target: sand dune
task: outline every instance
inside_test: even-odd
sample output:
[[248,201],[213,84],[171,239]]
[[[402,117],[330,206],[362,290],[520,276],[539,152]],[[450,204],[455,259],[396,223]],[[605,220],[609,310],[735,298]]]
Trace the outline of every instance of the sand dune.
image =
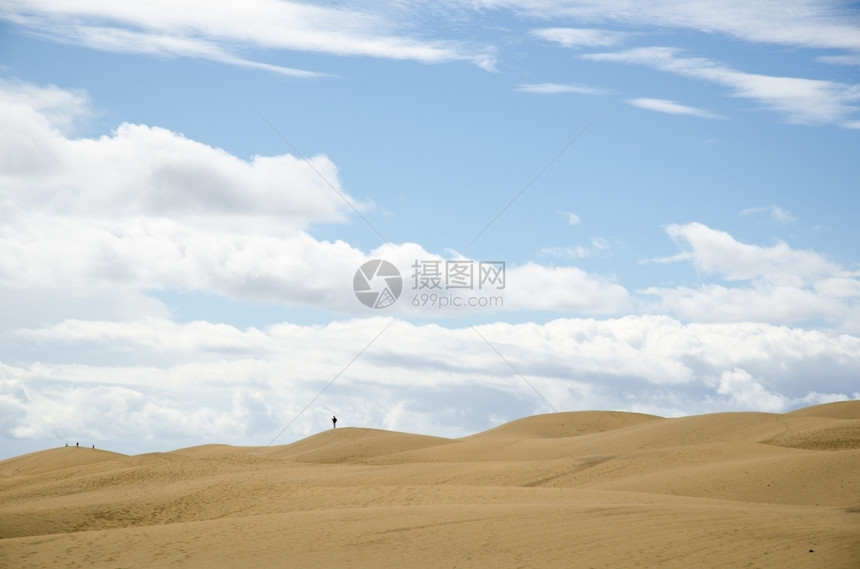
[[107,451],[74,447],[65,447],[61,449],[54,449],[32,453],[0,462],[0,477],[8,477],[40,474],[70,468],[89,465],[122,457],[126,455]]
[[362,428],[341,428],[328,431],[312,436],[287,446],[268,448],[261,451],[260,455],[276,458],[288,458],[301,462],[333,463],[355,461],[369,458],[394,454],[410,450],[448,444],[454,441],[443,438]]
[[19,567],[375,567],[794,567],[858,567],[860,556],[860,401],[821,405],[786,414],[732,413],[670,419],[620,412],[576,412],[529,417],[459,440],[349,427],[327,431],[289,445],[253,448],[212,445],[134,456],[84,448],[52,449],[0,461],[0,566]]
[[799,416],[806,416],[830,418],[841,419],[856,419],[860,418],[860,400],[850,401],[836,402],[814,406],[799,409],[788,413],[788,415]]
[[656,416],[636,413],[597,411],[557,413],[524,418],[507,423],[467,438],[471,439],[504,438],[526,439],[535,438],[561,438],[615,430],[633,425],[663,419]]

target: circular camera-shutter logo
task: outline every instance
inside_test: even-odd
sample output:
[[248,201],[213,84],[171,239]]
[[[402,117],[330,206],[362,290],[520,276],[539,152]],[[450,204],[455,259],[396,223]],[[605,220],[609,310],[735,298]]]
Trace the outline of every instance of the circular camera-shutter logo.
[[378,259],[365,262],[355,273],[353,285],[355,295],[361,303],[370,308],[377,309],[386,308],[394,303],[400,295],[402,290],[402,278],[397,268],[390,262]]

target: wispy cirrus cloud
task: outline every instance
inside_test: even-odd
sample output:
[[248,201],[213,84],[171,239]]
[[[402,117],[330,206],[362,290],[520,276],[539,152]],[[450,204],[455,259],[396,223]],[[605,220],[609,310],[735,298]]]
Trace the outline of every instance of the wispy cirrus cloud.
[[536,37],[566,47],[585,47],[589,48],[613,46],[623,42],[630,34],[618,31],[587,28],[543,28],[534,30],[530,33]]
[[636,107],[657,112],[669,114],[694,116],[703,118],[716,119],[722,118],[721,116],[706,110],[684,105],[670,100],[650,98],[638,98],[628,100],[628,103]]
[[247,59],[235,54],[231,49],[220,45],[217,41],[127,29],[85,25],[77,26],[65,26],[49,25],[47,31],[56,31],[52,39],[85,46],[96,50],[120,53],[135,53],[160,57],[182,57],[204,59],[226,64],[262,70],[299,78],[324,77],[328,74],[266,63]]
[[842,83],[831,81],[767,75],[740,71],[722,63],[706,58],[684,56],[681,49],[670,47],[646,47],[614,52],[586,54],[582,58],[595,61],[642,65],[666,72],[721,85],[729,89],[733,96],[757,101],[767,108],[784,114],[790,122],[805,124],[848,124],[859,110],[857,104],[860,100],[860,85]]
[[844,49],[855,53],[860,51],[860,20],[854,7],[838,0],[802,0],[791,2],[779,0],[761,0],[754,2],[743,0],[667,0],[659,2],[634,2],[627,0],[481,0],[478,6],[513,10],[528,17],[558,20],[567,18],[578,23],[594,23],[643,28],[671,28],[688,29],[711,34],[723,34],[747,41],[804,47]]
[[563,94],[575,94],[596,95],[606,93],[601,89],[584,85],[570,84],[546,83],[539,83],[537,84],[525,84],[518,86],[516,90],[521,92],[546,95]]
[[789,212],[777,205],[772,206],[747,208],[738,213],[743,216],[762,214],[766,214],[774,221],[782,223],[790,223],[796,221],[796,218]]
[[209,59],[229,64],[254,67],[289,75],[312,78],[320,73],[249,60],[241,56],[242,51],[253,48],[274,51],[295,51],[419,61],[427,63],[466,61],[487,69],[493,69],[494,58],[490,50],[460,41],[440,39],[421,39],[408,35],[410,26],[402,23],[394,12],[368,6],[328,4],[318,5],[292,1],[254,0],[238,3],[189,0],[179,3],[166,0],[154,0],[144,3],[85,0],[72,4],[41,0],[9,0],[0,10],[0,19],[15,23],[31,33],[55,40],[82,45],[99,50]]

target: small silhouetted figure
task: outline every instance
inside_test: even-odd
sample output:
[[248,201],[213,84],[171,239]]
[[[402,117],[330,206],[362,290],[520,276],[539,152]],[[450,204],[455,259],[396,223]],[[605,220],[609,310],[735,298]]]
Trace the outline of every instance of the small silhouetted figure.
[[79,443],[77,441],[76,443],[76,447],[79,447]]
[[333,428],[336,428],[337,419],[336,416],[333,416],[332,419]]
[[95,447],[93,443],[92,448],[93,450]]
[[68,443],[65,443],[65,447],[68,447]]

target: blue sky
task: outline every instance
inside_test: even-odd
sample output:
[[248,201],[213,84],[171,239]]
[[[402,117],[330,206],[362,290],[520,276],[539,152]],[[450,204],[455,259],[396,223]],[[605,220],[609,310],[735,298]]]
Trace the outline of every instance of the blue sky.
[[[580,409],[619,409],[665,415],[748,410],[779,412],[814,403],[860,397],[860,191],[860,10],[845,2],[665,2],[647,9],[626,1],[311,3],[259,0],[240,3],[84,1],[69,5],[39,0],[6,2],[0,10],[0,306],[0,454],[7,456],[76,440],[129,453],[207,443],[260,444],[288,442],[317,431],[337,412],[342,424],[460,437],[527,414]],[[478,267],[481,261],[505,262],[505,287],[415,290],[412,265]],[[357,268],[370,259],[388,259],[403,276],[403,293],[393,306],[371,310],[357,301],[352,284]],[[423,293],[487,304],[494,308],[430,306]]]

